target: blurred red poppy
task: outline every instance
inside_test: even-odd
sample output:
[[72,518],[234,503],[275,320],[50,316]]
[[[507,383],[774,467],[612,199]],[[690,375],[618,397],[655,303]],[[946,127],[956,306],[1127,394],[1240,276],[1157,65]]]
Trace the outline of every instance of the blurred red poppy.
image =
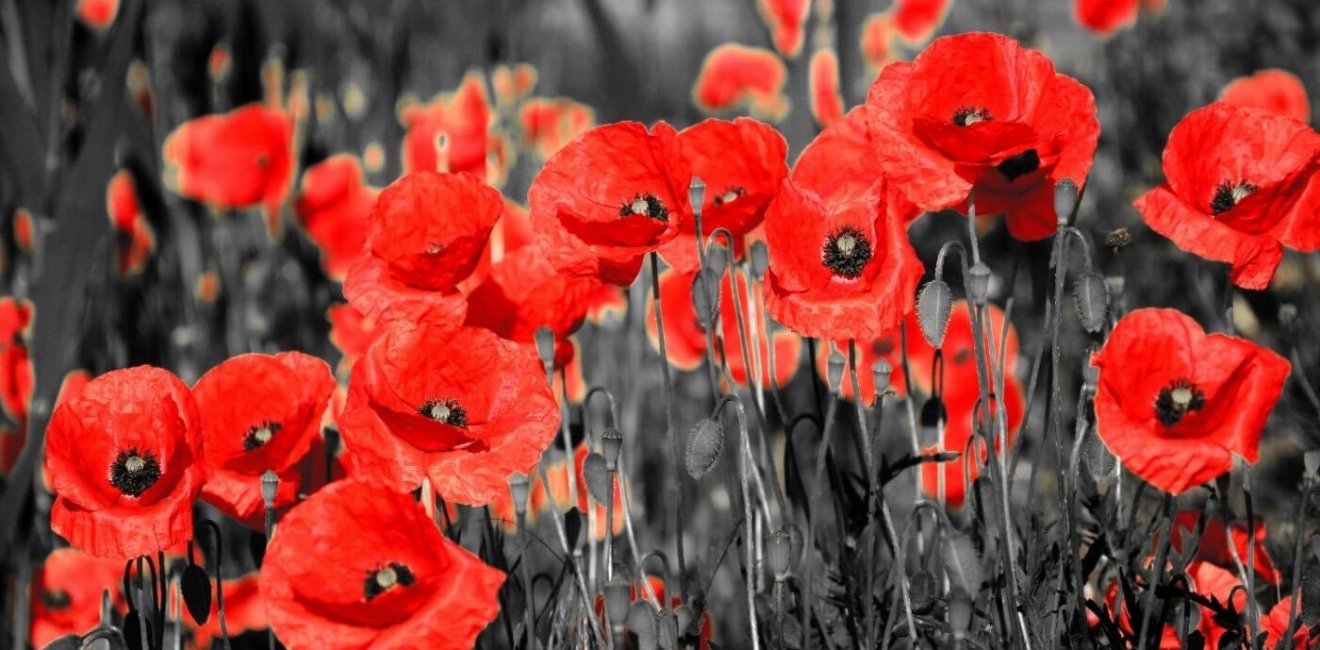
[[832,49],[824,48],[817,50],[811,57],[809,68],[810,102],[811,112],[817,123],[824,127],[829,126],[842,118],[845,112],[839,86],[839,64],[838,57]]
[[525,145],[537,152],[543,158],[548,158],[568,143],[595,126],[595,113],[590,107],[566,98],[530,98],[519,107],[518,118]]
[[120,587],[124,568],[123,562],[96,557],[71,548],[53,550],[33,573],[31,587],[31,620],[29,640],[33,648],[43,648],[59,637],[71,634],[84,635],[99,625],[103,592],[108,590],[113,608],[122,613],[127,607]]
[[366,317],[350,304],[336,304],[327,309],[327,317],[331,327],[329,335],[330,341],[343,354],[336,370],[341,374],[347,374],[355,363],[366,351],[376,336],[376,320]]
[[361,249],[365,241],[368,218],[377,200],[379,190],[366,184],[358,160],[351,155],[339,154],[307,169],[302,177],[302,190],[294,203],[297,217],[309,236],[322,250],[322,266],[330,277],[342,281],[350,265]]
[[1073,15],[1078,24],[1090,31],[1098,35],[1107,37],[1120,30],[1131,27],[1136,21],[1140,7],[1140,0],[1075,0]]
[[[787,174],[787,142],[773,127],[753,119],[741,117],[733,120],[707,119],[680,132],[678,140],[693,177],[701,178],[706,186],[702,210],[702,231],[707,237],[718,228],[726,228],[734,238],[735,255],[741,257],[744,252],[743,239],[746,233],[761,223],[769,203],[778,191],[782,180]],[[696,227],[690,213],[683,213],[677,224],[678,235],[659,250],[666,263],[682,272],[695,272],[700,266],[696,246]]]
[[528,95],[536,84],[539,74],[534,66],[526,63],[521,63],[513,66],[505,65],[496,65],[491,73],[491,82],[497,102],[501,106],[515,103]]
[[770,263],[764,282],[766,309],[774,319],[803,336],[830,339],[871,340],[895,327],[912,308],[914,294],[924,269],[907,239],[905,205],[896,188],[881,178],[863,195],[823,196],[788,179],[766,213],[766,234]]
[[551,394],[540,360],[532,346],[506,341],[486,329],[467,327],[457,329],[399,322],[385,328],[353,370],[346,407],[339,419],[343,438],[358,474],[378,477],[400,491],[413,490],[428,476],[437,492],[448,501],[481,506],[507,491],[508,476],[515,472],[528,473],[556,434],[560,419],[559,408]]
[[[482,76],[476,72],[467,74],[455,92],[438,95],[425,105],[405,105],[400,110],[400,120],[407,130],[403,145],[403,167],[406,174],[419,171],[465,173],[473,174],[484,181],[487,171],[487,156],[490,144],[488,131],[492,116]],[[440,136],[444,137],[442,151]]]
[[154,232],[142,213],[137,197],[135,185],[131,174],[126,171],[120,171],[111,178],[107,190],[107,211],[114,233],[114,243],[116,251],[115,271],[121,276],[140,273],[156,245]]
[[691,175],[674,128],[661,121],[649,131],[638,122],[621,122],[592,129],[553,155],[530,184],[529,199],[535,236],[545,258],[559,271],[579,275],[594,275],[607,282],[626,286],[636,278],[644,256],[668,243],[678,232],[679,224],[691,221],[688,188]]
[[1302,122],[1310,122],[1310,107],[1307,91],[1301,80],[1295,75],[1285,70],[1277,69],[1264,69],[1252,75],[1237,78],[1226,85],[1219,95],[1219,101],[1230,104],[1267,109],[1296,119]]
[[892,9],[894,26],[900,38],[909,44],[915,46],[924,43],[930,39],[944,21],[954,0],[896,0]]
[[[1236,567],[1234,552],[1246,567],[1249,557],[1250,536],[1246,521],[1232,521],[1229,527],[1232,543],[1231,550],[1225,534],[1225,527],[1221,517],[1207,516],[1204,529],[1199,539],[1196,557],[1234,571]],[[1261,578],[1275,585],[1282,583],[1282,575],[1277,571],[1266,547],[1266,530],[1264,522],[1257,520],[1254,537],[1254,569]],[[1170,536],[1171,547],[1178,552],[1182,552],[1184,530],[1194,532],[1201,513],[1197,511],[1184,511],[1176,514]]]
[[[591,451],[586,444],[578,444],[574,452],[574,471],[576,504],[570,498],[566,457],[560,452],[554,460],[546,463],[546,474],[550,485],[534,480],[529,499],[529,513],[557,515],[571,507],[576,507],[582,513],[588,515],[590,525],[595,534],[595,541],[603,541],[606,537],[608,511],[604,504],[591,499],[584,471],[584,464]],[[621,485],[616,483],[613,496],[614,504],[613,536],[621,535],[624,531],[625,521]]]
[[872,69],[877,72],[896,59],[893,46],[896,29],[890,11],[871,14],[862,24],[859,45],[863,58]]
[[1230,280],[1239,287],[1258,290],[1267,287],[1282,257],[1283,246],[1308,253],[1320,248],[1320,134],[1292,118],[1259,109],[1216,103],[1187,114],[1171,132],[1162,158],[1166,182],[1139,198],[1134,204],[1149,228],[1171,239],[1179,248],[1213,261],[1230,263]]
[[27,339],[33,316],[33,308],[29,301],[6,297],[0,299],[0,403],[5,415],[25,431],[32,395],[34,378],[32,361],[29,355]]
[[1058,226],[1053,206],[1054,184],[1067,178],[1082,187],[1089,171],[1100,131],[1092,92],[1072,78],[1056,73],[1052,62],[1038,51],[1023,48],[1016,40],[998,34],[970,33],[937,39],[912,62],[890,64],[871,87],[866,103],[870,133],[882,169],[910,200],[928,212],[954,207],[966,214],[969,198],[974,198],[977,215],[1005,214],[1010,234],[1019,240],[1038,240],[1052,235]]
[[787,77],[787,68],[773,51],[731,43],[727,43],[714,48],[705,58],[693,88],[693,101],[700,110],[708,114],[724,113],[746,108],[755,116],[777,122],[787,113],[789,101],[782,93]]
[[1133,473],[1168,493],[1178,494],[1231,470],[1235,453],[1254,464],[1263,428],[1290,371],[1290,363],[1276,353],[1245,340],[1221,334],[1206,334],[1192,318],[1172,309],[1138,309],[1119,320],[1104,347],[1092,357],[1092,364],[1099,369],[1099,386],[1094,400],[1097,432],[1111,452]]
[[498,592],[506,576],[442,535],[418,502],[377,483],[352,479],[333,483],[294,507],[281,521],[269,545],[258,582],[276,635],[288,647],[356,649],[361,648],[407,648],[468,649],[499,610]]
[[1267,614],[1261,616],[1259,623],[1259,630],[1265,634],[1262,647],[1267,648],[1276,648],[1283,639],[1293,618],[1298,618],[1297,626],[1293,634],[1292,647],[1299,650],[1314,646],[1308,645],[1314,635],[1312,629],[1300,621],[1302,609],[1299,601],[1294,612],[1293,595],[1283,597]]
[[[646,575],[647,583],[657,602],[669,609],[675,609],[683,604],[682,599],[676,595],[670,597],[667,604],[666,599],[665,582],[663,578],[652,575]],[[710,650],[715,628],[714,621],[709,609],[703,609],[699,626],[699,633],[696,646],[697,650]],[[629,602],[650,601],[647,589],[639,583],[629,584]],[[597,595],[595,602],[596,615],[605,623],[606,604],[603,596]],[[685,629],[679,632],[684,633]]]
[[202,420],[203,458],[209,477],[203,489],[203,499],[234,519],[260,530],[263,524],[262,474],[270,469],[280,477],[275,503],[280,508],[293,502],[299,490],[301,478],[295,467],[320,433],[320,423],[336,384],[325,361],[300,352],[286,352],[274,355],[246,354],[233,357],[210,369],[196,383],[193,390]]
[[[1156,624],[1160,625],[1158,649],[1163,650],[1178,650],[1184,647],[1181,642],[1181,625],[1186,621],[1188,634],[1199,630],[1205,640],[1204,648],[1217,648],[1225,630],[1214,621],[1215,613],[1210,608],[1195,604],[1196,612],[1183,615],[1183,608],[1193,606],[1189,600],[1184,605],[1172,611],[1173,620],[1162,622],[1158,610],[1153,614],[1151,633]],[[1186,587],[1189,591],[1227,606],[1231,597],[1237,612],[1243,611],[1246,602],[1246,594],[1240,587],[1241,583],[1233,573],[1209,562],[1193,561],[1185,570]],[[1123,606],[1114,618],[1123,632],[1130,636],[1137,636],[1141,620],[1133,620],[1130,610]],[[1119,586],[1116,580],[1108,589],[1106,599],[1111,610],[1116,610],[1124,604],[1124,599],[1119,596]]]
[[811,0],[757,0],[757,8],[770,31],[772,40],[777,50],[787,58],[795,58],[800,51],[804,41],[806,21],[810,12]]
[[192,538],[192,508],[206,475],[201,458],[202,437],[197,405],[189,388],[170,372],[149,365],[108,372],[89,382],[77,396],[68,399],[56,407],[47,430],[46,471],[56,497],[51,512],[51,528],[75,547],[100,557],[126,559],[157,553]]
[[[823,198],[853,197],[865,195],[883,174],[866,126],[867,112],[865,107],[856,107],[848,112],[843,119],[820,132],[799,156],[793,167],[791,177],[794,183],[810,189]],[[894,193],[895,208],[907,224],[919,217],[923,212],[898,193]]]
[[[222,584],[225,607],[225,620],[229,639],[248,632],[265,630],[270,626],[265,604],[259,589],[258,574],[252,573],[237,578],[223,580]],[[184,616],[183,620],[191,637],[187,646],[196,650],[210,650],[213,640],[221,638],[221,630],[219,625],[218,598],[212,597],[209,617],[204,625],[195,626],[190,616]]]
[[[79,21],[90,28],[98,30],[105,30],[114,22],[119,10],[120,0],[78,0],[75,10],[75,14]],[[43,643],[36,646],[41,647]]]
[[166,164],[166,178],[170,187],[185,197],[206,203],[217,209],[244,208],[259,205],[265,210],[269,232],[277,232],[281,205],[290,188],[294,171],[293,140],[293,120],[289,113],[258,104],[250,104],[225,114],[197,117],[182,124],[169,135],[164,144],[164,160]]
[[350,268],[344,286],[344,296],[365,315],[382,322],[397,319],[420,320],[458,325],[465,317],[466,303],[455,287],[475,269],[489,236],[504,207],[500,193],[471,175],[416,171],[394,182],[382,192],[368,219],[365,248]]

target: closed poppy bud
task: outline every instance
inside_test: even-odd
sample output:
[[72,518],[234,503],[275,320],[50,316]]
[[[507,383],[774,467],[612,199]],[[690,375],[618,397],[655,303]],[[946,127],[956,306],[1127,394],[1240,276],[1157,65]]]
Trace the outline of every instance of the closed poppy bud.
[[1078,186],[1070,179],[1063,179],[1054,186],[1054,208],[1056,216],[1061,225],[1065,225],[1070,221],[1078,203]]
[[714,302],[719,298],[718,293],[720,289],[718,284],[710,281],[708,271],[704,270],[693,275],[692,296],[694,311],[699,321],[703,327],[708,328],[712,326],[714,315]]
[[617,573],[607,581],[604,587],[603,592],[609,623],[612,628],[622,628],[626,623],[630,601],[630,586],[623,574]]
[[1075,304],[1079,318],[1084,329],[1094,334],[1099,333],[1105,324],[1109,298],[1105,279],[1098,273],[1090,271],[1081,274],[1076,281],[1074,291]]
[[720,240],[707,247],[706,250],[705,263],[703,269],[711,278],[720,278],[724,272],[726,267],[728,256],[728,250]]
[[618,470],[618,462],[622,449],[623,437],[620,431],[614,427],[608,427],[602,434],[602,454],[605,460],[606,469],[613,473]]
[[842,355],[836,350],[832,350],[828,358],[827,365],[827,379],[831,388],[837,391],[840,389],[846,361]]
[[882,358],[877,360],[872,364],[873,384],[875,393],[878,398],[888,387],[890,382],[893,369],[892,364],[887,360]]
[[776,581],[784,581],[791,567],[793,539],[791,533],[784,529],[777,529],[768,536],[766,552],[767,563]]
[[767,269],[769,262],[767,246],[763,241],[757,241],[752,245],[751,252],[751,267],[753,275],[758,281],[763,278]]
[[951,291],[947,283],[937,279],[927,283],[920,291],[917,301],[917,312],[919,324],[924,337],[935,348],[941,347],[952,308],[952,302]]
[[988,299],[989,283],[991,275],[990,269],[982,262],[977,262],[969,268],[966,290],[969,298],[977,305],[985,305]]
[[591,496],[599,503],[608,503],[612,485],[612,475],[606,467],[604,458],[598,453],[592,452],[584,459],[582,467],[582,473]]
[[711,418],[703,418],[694,425],[689,434],[685,457],[688,474],[694,479],[699,479],[713,468],[719,460],[723,450],[724,442],[723,430],[719,422]]

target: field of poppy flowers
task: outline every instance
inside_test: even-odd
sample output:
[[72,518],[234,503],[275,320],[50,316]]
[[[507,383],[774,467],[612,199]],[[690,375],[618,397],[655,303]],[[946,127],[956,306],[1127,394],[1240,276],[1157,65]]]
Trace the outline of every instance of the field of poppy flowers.
[[1320,165],[1308,96],[1320,79],[1320,4],[1305,0],[448,0],[0,0],[0,646],[37,649],[298,648],[768,648],[1236,648],[1292,650],[1320,647]]

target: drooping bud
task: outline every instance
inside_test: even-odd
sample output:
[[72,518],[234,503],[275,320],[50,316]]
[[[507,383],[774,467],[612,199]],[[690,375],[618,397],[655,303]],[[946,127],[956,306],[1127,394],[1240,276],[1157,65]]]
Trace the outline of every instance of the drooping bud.
[[728,250],[721,242],[716,242],[707,247],[705,257],[703,269],[710,273],[709,278],[713,282],[721,277],[725,269],[728,258]]
[[549,327],[541,326],[535,331],[535,343],[538,354],[542,362],[546,368],[552,368],[554,364],[556,341],[554,333]]
[[1098,273],[1091,271],[1085,271],[1076,279],[1074,290],[1075,303],[1079,319],[1084,329],[1093,334],[1100,332],[1104,325],[1108,307],[1108,292],[1104,278]]
[[606,504],[610,502],[612,489],[612,473],[606,468],[605,459],[601,454],[592,451],[583,462],[583,475],[591,497],[601,504]]
[[837,350],[832,350],[827,359],[827,379],[832,390],[836,390],[840,389],[845,365],[845,360],[841,353]]
[[602,432],[601,437],[602,455],[605,461],[605,466],[608,471],[613,472],[618,471],[618,462],[622,449],[623,437],[620,431],[614,427],[608,427]]
[[989,286],[991,271],[983,262],[977,262],[969,268],[967,282],[967,294],[977,306],[984,306],[988,300]]
[[892,364],[886,359],[882,358],[872,363],[873,382],[876,395],[878,397],[883,394],[888,387],[891,380],[892,372]]
[[704,328],[710,329],[714,318],[715,308],[719,301],[719,283],[710,281],[711,277],[706,269],[695,274],[691,291],[694,309],[698,319]]
[[757,241],[751,247],[750,255],[752,272],[754,276],[758,281],[763,279],[769,263],[767,245],[762,241]]
[[526,514],[528,498],[530,489],[530,481],[527,475],[519,472],[512,474],[509,480],[510,492],[512,500],[514,504],[516,514],[521,517]]
[[692,209],[697,215],[701,215],[703,206],[706,187],[705,183],[701,178],[694,176],[691,180],[689,186],[689,198]]
[[949,319],[951,315],[952,300],[951,291],[947,283],[940,280],[931,280],[919,291],[917,303],[917,315],[922,332],[928,343],[936,348],[941,347]]
[[768,535],[766,552],[767,563],[777,582],[781,582],[786,578],[791,566],[791,560],[793,556],[793,541],[792,534],[784,529],[777,529]]
[[713,468],[720,458],[724,444],[724,436],[720,423],[713,418],[702,418],[690,429],[685,456],[687,473],[694,479],[699,479]]
[[1078,187],[1071,179],[1063,179],[1054,186],[1054,207],[1059,225],[1065,225],[1070,222],[1078,204]]

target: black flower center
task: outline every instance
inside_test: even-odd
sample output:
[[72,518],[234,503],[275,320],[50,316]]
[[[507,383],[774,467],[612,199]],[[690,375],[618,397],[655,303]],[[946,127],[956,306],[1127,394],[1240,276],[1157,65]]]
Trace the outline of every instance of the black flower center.
[[398,563],[390,563],[367,573],[365,578],[363,591],[365,599],[369,601],[383,593],[397,586],[402,587],[408,587],[415,583],[416,579],[411,570],[405,565]]
[[1202,410],[1205,403],[1205,395],[1197,386],[1185,378],[1179,378],[1160,390],[1155,405],[1156,415],[1165,426],[1173,426],[1190,412]]
[[467,414],[457,401],[452,399],[439,399],[433,398],[425,401],[418,411],[423,416],[435,421],[457,427],[467,428]]
[[1011,182],[1022,176],[1029,174],[1039,169],[1040,161],[1037,151],[1033,149],[1029,149],[1021,153],[1006,159],[994,168],[1007,180]]
[[63,610],[68,608],[71,604],[71,598],[67,592],[59,589],[53,590],[43,590],[40,595],[41,602],[47,610]]
[[644,216],[661,221],[668,221],[668,212],[662,201],[651,193],[643,194],[639,193],[622,204],[619,213],[621,217]]
[[262,447],[268,443],[272,438],[282,427],[281,423],[266,421],[259,424],[252,426],[245,434],[243,442],[244,450],[250,452]]
[[952,117],[952,121],[955,125],[966,127],[979,122],[992,120],[993,118],[988,108],[973,106],[965,106],[956,110]]
[[1211,202],[1211,208],[1214,215],[1218,215],[1231,209],[1248,196],[1260,188],[1246,181],[1235,183],[1228,181],[1223,181],[1216,188],[1214,196]]
[[870,243],[864,234],[858,229],[852,226],[842,226],[829,235],[823,249],[823,262],[835,275],[850,279],[859,277],[873,253]]
[[161,476],[161,468],[154,454],[150,452],[140,452],[134,447],[120,452],[110,467],[110,484],[126,496],[138,497],[154,485]]
[[735,186],[727,189],[721,194],[716,196],[713,201],[714,206],[720,206],[731,203],[746,194],[746,188],[739,186]]

